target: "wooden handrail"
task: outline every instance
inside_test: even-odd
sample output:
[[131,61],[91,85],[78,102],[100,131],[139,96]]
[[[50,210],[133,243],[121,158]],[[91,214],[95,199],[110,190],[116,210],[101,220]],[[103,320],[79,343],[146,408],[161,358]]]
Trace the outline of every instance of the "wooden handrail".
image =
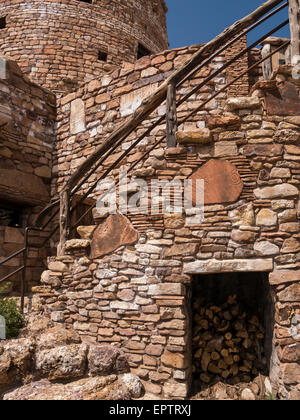
[[199,65],[205,61],[208,56],[211,56],[221,49],[227,43],[250,26],[254,24],[262,17],[284,1],[285,0],[268,0],[247,16],[236,22],[211,41],[204,45],[178,70],[173,73],[154,93],[144,100],[142,104],[135,112],[135,113],[116,129],[75,171],[64,185],[60,194],[60,242],[58,255],[64,254],[64,248],[70,229],[69,223],[70,217],[70,192],[78,185],[80,180],[87,175],[87,172],[92,170],[93,167],[101,157],[117,144],[131,134],[144,120],[150,116],[155,109],[162,104],[168,96],[168,114],[171,118],[167,124],[167,133],[169,146],[174,143],[174,131],[176,127],[176,110],[173,109],[171,103],[176,97],[176,86],[191,74]]
[[268,0],[247,16],[242,19],[237,21],[219,35],[209,42],[201,47],[199,49],[188,62],[184,64],[180,69],[176,71],[151,95],[143,101],[142,105],[136,110],[134,114],[117,128],[75,171],[63,187],[72,190],[89,168],[93,166],[101,156],[121,138],[127,136],[133,132],[166,98],[169,84],[177,84],[182,80],[208,56],[221,47],[225,43],[278,5],[284,0]]

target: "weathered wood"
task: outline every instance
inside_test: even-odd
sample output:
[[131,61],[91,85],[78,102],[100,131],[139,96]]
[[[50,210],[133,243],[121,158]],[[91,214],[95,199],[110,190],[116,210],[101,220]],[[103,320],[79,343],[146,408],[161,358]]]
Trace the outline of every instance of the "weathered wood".
[[70,191],[69,189],[65,189],[61,192],[60,197],[60,241],[57,252],[58,256],[64,255],[65,245],[65,244],[69,237],[70,225]]
[[176,99],[176,86],[174,83],[170,83],[168,87],[167,96],[166,122],[167,146],[169,148],[176,147],[177,118]]
[[292,64],[298,64],[300,61],[300,0],[289,0],[289,17],[290,21],[291,41],[291,48]]
[[[273,68],[272,63],[272,57],[270,57],[271,50],[271,45],[269,44],[265,44],[262,49],[261,55],[265,60],[263,63],[263,74],[264,80],[270,80],[272,73]],[[265,59],[268,55],[269,57],[270,58]]]
[[117,128],[95,151],[95,152],[88,157],[83,164],[78,167],[67,183],[64,188],[72,189],[92,166],[96,163],[98,159],[114,145],[116,141],[127,136],[135,130],[143,120],[147,118],[166,98],[167,94],[167,90],[170,83],[177,85],[182,80],[204,60],[209,55],[216,51],[231,39],[282,2],[284,0],[268,0],[247,16],[236,22],[211,41],[200,47],[198,52],[178,70],[171,75],[153,94],[143,101],[142,105],[137,109],[135,113]]

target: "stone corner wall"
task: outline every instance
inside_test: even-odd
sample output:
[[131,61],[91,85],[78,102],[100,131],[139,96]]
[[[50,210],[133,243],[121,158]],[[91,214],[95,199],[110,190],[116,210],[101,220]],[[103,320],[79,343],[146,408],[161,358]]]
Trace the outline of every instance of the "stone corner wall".
[[[33,224],[34,219],[41,208],[50,201],[50,182],[52,175],[53,158],[52,153],[55,140],[56,100],[54,94],[30,81],[22,72],[16,63],[0,56],[1,65],[0,92],[1,103],[0,108],[0,141],[0,204],[6,204],[20,209],[22,221],[21,228],[9,227],[4,223],[0,228],[0,258],[9,256],[24,246],[24,226]],[[41,272],[45,267],[47,249],[33,249],[29,249],[27,274],[28,288],[39,282]],[[20,256],[8,262],[1,270],[1,276],[7,274],[20,266],[22,261]],[[30,234],[31,244],[38,245],[47,236],[47,232],[39,234],[35,233]],[[20,291],[20,274],[14,279],[17,281],[15,291]]]

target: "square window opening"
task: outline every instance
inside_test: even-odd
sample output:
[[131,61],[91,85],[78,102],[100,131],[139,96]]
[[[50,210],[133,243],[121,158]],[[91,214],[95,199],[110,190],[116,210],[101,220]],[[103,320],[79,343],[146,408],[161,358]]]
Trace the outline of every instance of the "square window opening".
[[108,54],[106,52],[99,50],[98,55],[98,60],[100,61],[107,62],[108,56]]

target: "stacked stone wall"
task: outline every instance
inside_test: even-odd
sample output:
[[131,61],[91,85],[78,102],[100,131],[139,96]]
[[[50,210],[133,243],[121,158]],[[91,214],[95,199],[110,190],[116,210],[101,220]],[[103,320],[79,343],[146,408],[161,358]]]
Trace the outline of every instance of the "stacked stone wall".
[[[300,243],[299,238],[299,167],[300,142],[299,85],[292,79],[288,68],[280,68],[271,81],[258,83],[249,97],[223,97],[211,107],[200,113],[183,127],[178,135],[179,146],[167,149],[163,142],[132,172],[132,178],[169,180],[195,178],[204,179],[208,193],[204,209],[204,221],[195,224],[195,212],[187,211],[180,215],[162,211],[154,216],[134,213],[125,215],[100,215],[94,212],[97,222],[94,226],[78,228],[81,238],[69,241],[66,248],[67,255],[49,260],[49,270],[42,276],[42,286],[35,289],[35,310],[49,310],[53,321],[73,326],[87,341],[107,342],[121,348],[128,354],[132,371],[141,377],[147,392],[166,398],[184,398],[188,395],[191,375],[190,333],[191,329],[189,292],[193,275],[229,272],[268,273],[275,313],[271,378],[277,386],[281,398],[299,399],[299,363],[298,348],[300,323],[299,292]],[[93,81],[77,93],[86,106],[86,123],[90,131],[69,137],[71,103],[77,96],[68,96],[60,101],[61,110],[59,127],[60,151],[86,144],[86,157],[93,149],[89,142],[94,132],[95,144],[102,138],[99,133],[108,133],[114,129],[121,108],[126,113],[130,106],[129,95],[123,103],[116,93],[126,95],[143,84],[142,71],[147,85],[162,77],[151,57],[121,71],[132,84],[117,85],[118,90],[113,90],[113,79],[108,80],[110,88],[104,91],[103,81]],[[165,134],[165,126],[159,126],[151,137],[146,138],[142,149],[138,149],[122,163],[123,170],[141,156],[141,152]],[[284,92],[287,87],[293,89],[294,109],[286,109]],[[180,116],[199,104],[200,97],[196,96],[179,111]],[[178,50],[173,52],[179,61],[187,59],[190,51]],[[174,62],[162,55],[157,59],[160,66],[170,66]],[[58,185],[65,180],[63,169],[59,168]],[[60,154],[58,160],[64,164],[72,161]],[[95,121],[102,118],[110,118],[106,126]],[[283,92],[281,102],[276,103],[278,91]],[[118,177],[118,169],[111,174]],[[165,112],[162,106],[160,116]],[[119,73],[116,78],[120,84]]]
[[[74,90],[80,82],[91,79],[102,74],[114,65],[119,65],[123,62],[134,62],[137,58],[138,44],[140,43],[152,53],[156,53],[168,47],[166,23],[166,7],[164,1],[158,0],[149,1],[145,0],[116,1],[112,0],[93,0],[91,4],[87,2],[76,0],[45,1],[35,0],[28,1],[18,0],[3,0],[0,5],[0,17],[6,17],[6,27],[0,30],[0,53],[18,62],[21,68],[34,81],[47,88],[58,91]],[[99,50],[107,55],[107,59],[98,59]]]
[[[112,133],[116,126],[130,116],[146,97],[156,90],[160,84],[192,57],[198,47],[188,47],[167,51],[158,55],[142,58],[134,64],[128,64],[108,75],[85,84],[78,90],[58,100],[58,127],[54,168],[54,175],[57,179],[57,184],[53,182],[53,194],[60,190],[63,183],[68,177],[103,140],[107,136]],[[226,85],[228,74],[225,70],[216,77],[177,109],[178,120],[183,118],[200,104]],[[231,95],[232,89],[228,92],[224,92],[210,102],[199,112],[191,118],[183,125],[178,128],[181,130],[207,128],[206,117],[223,114],[224,102],[227,97]],[[203,68],[181,87],[176,94],[178,100],[226,62],[232,57],[233,52],[230,57],[226,55],[220,56],[211,63],[209,67]],[[151,116],[148,120],[132,134],[121,148],[105,162],[105,166],[111,164],[131,143],[140,134],[158,117],[165,115],[166,105],[162,104]],[[141,156],[142,151],[165,133],[165,122],[153,130],[152,134],[141,143],[122,163],[132,163]],[[248,78],[244,78],[238,88],[247,95],[249,89]],[[247,56],[239,62],[240,67],[247,68]],[[245,42],[243,38],[238,49],[244,46]],[[162,141],[161,147],[165,147],[166,142]]]
[[[50,201],[50,182],[52,174],[52,153],[55,136],[56,101],[53,94],[29,81],[14,62],[1,58],[0,98],[1,96],[0,117],[1,124],[0,133],[0,205],[16,206],[22,210],[22,227],[33,224],[35,217],[39,210]],[[0,259],[5,258],[24,247],[24,229],[12,226],[0,226],[1,233],[0,238]],[[46,250],[30,249],[27,274],[28,286],[38,283],[41,272],[44,268],[43,259],[45,263]],[[1,267],[0,276],[7,274],[20,266],[21,258],[20,256]],[[48,234],[45,232],[41,234],[31,233],[31,244],[36,245]]]

